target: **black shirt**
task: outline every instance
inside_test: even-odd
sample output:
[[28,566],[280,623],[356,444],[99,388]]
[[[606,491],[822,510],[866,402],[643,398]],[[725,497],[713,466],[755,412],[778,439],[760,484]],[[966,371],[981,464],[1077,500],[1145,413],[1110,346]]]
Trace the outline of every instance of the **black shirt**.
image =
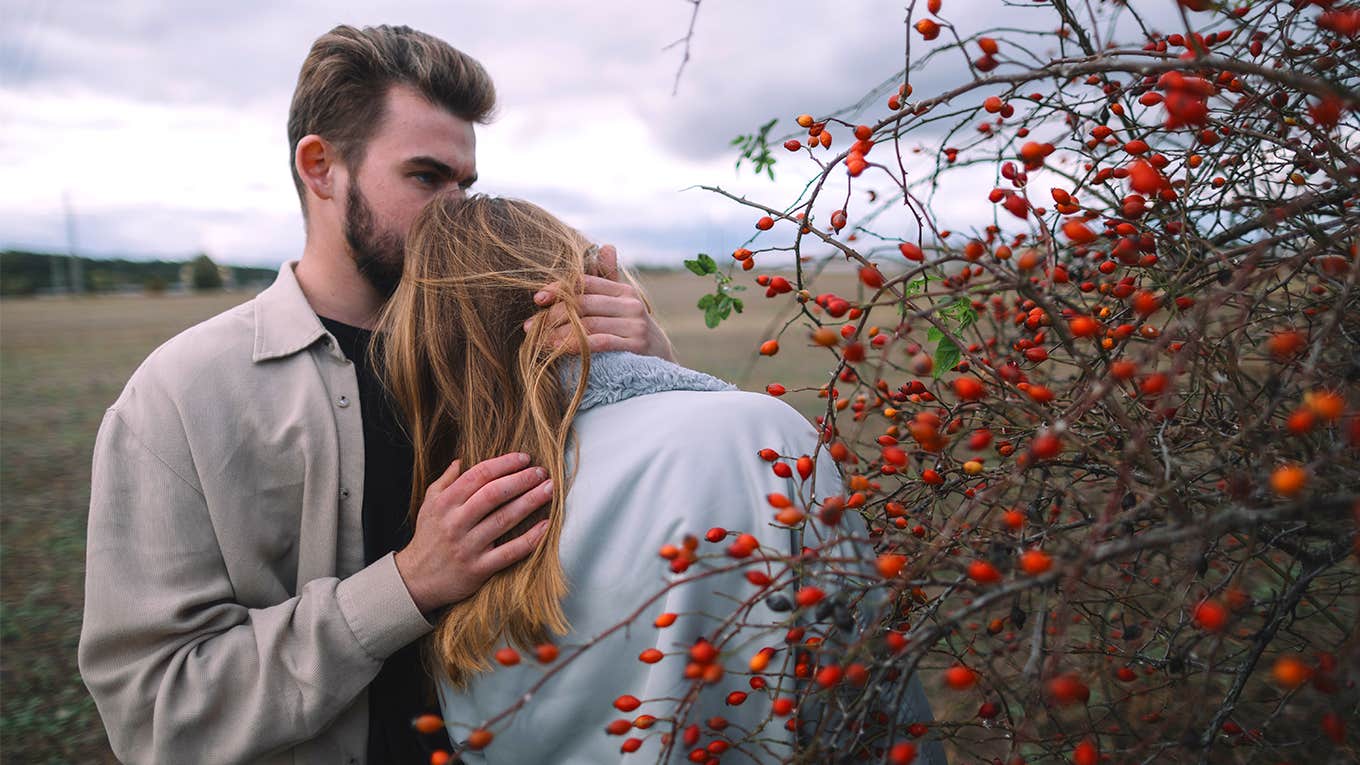
[[[355,366],[359,392],[364,443],[364,477],[362,520],[365,563],[369,564],[409,544],[413,530],[408,516],[414,456],[411,441],[400,425],[395,408],[375,369],[369,363],[368,349],[374,333],[321,316],[322,325],[336,338],[343,353]],[[446,733],[422,737],[412,729],[411,720],[424,713],[439,714],[437,701],[420,661],[417,643],[412,643],[388,658],[369,687],[368,764],[373,765],[415,765],[428,761],[432,748],[452,749]]]

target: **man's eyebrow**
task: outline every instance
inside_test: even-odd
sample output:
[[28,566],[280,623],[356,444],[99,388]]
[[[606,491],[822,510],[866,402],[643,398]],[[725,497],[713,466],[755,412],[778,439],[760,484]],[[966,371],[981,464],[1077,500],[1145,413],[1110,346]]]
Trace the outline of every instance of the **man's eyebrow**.
[[407,159],[405,164],[409,166],[424,166],[441,174],[451,178],[457,176],[452,167],[432,157],[426,156],[418,156]]

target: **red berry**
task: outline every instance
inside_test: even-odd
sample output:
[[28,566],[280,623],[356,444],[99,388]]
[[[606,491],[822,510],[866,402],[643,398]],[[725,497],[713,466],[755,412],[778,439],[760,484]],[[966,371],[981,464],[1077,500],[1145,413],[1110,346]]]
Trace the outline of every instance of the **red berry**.
[[980,584],[988,584],[997,582],[1001,580],[1002,576],[1000,572],[994,565],[987,561],[981,560],[974,560],[969,565],[967,571],[968,577]]
[[962,377],[953,381],[953,388],[956,395],[962,400],[968,401],[977,400],[983,398],[985,394],[985,388],[983,384],[975,378],[969,377]]
[[1212,632],[1220,632],[1226,627],[1230,614],[1226,606],[1214,599],[1206,599],[1197,605],[1194,612],[1194,622],[1202,629]]
[[956,690],[963,690],[972,686],[976,681],[976,673],[971,669],[962,665],[954,665],[946,670],[944,674],[945,681],[948,686]]

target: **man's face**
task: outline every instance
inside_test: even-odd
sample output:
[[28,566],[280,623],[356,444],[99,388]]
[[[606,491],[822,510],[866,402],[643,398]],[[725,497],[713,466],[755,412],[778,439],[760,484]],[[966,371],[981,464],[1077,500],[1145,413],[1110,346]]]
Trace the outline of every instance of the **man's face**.
[[475,137],[472,124],[430,103],[417,92],[401,85],[388,90],[384,121],[369,142],[362,163],[349,177],[343,233],[361,275],[385,297],[393,293],[402,271],[405,238],[415,217],[433,195],[443,192],[463,193],[476,180]]

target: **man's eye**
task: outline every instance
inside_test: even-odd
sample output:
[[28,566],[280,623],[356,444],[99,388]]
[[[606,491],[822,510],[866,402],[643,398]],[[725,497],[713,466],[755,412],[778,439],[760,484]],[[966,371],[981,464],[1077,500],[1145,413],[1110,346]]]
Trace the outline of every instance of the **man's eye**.
[[434,173],[422,172],[414,173],[409,175],[423,185],[431,186],[436,184],[437,178]]

